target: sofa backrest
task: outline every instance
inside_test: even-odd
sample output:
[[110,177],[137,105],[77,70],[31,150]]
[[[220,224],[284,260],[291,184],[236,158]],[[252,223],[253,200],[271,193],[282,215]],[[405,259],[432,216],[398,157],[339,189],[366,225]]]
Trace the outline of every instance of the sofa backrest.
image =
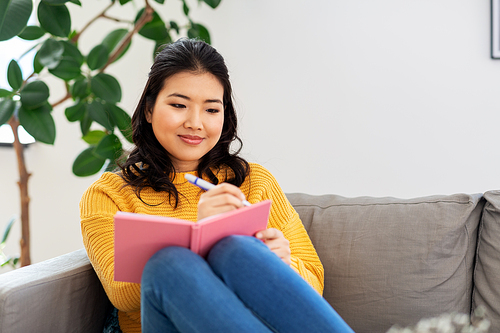
[[480,224],[476,264],[474,274],[474,287],[472,301],[472,305],[473,309],[479,306],[485,307],[488,318],[491,322],[490,332],[500,332],[500,191],[490,191],[483,194],[486,201],[484,208]]
[[301,217],[322,262],[325,270],[325,282],[324,297],[357,333],[367,332],[371,333],[385,332],[393,325],[405,326],[414,324],[423,318],[436,316],[448,312],[470,313],[473,282],[473,271],[478,227],[484,202],[482,195],[471,195],[461,194],[410,199],[361,197],[349,198],[333,195],[316,196],[303,194],[286,194]]

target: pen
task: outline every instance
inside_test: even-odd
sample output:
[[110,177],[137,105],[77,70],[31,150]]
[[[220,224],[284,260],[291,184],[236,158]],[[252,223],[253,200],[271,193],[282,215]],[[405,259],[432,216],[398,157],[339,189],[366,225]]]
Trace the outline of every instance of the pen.
[[[191,174],[185,174],[185,177],[187,181],[193,184],[206,191],[207,191],[211,189],[216,186],[215,185],[195,176]],[[242,202],[244,206],[248,206],[252,205],[246,200],[243,200]]]

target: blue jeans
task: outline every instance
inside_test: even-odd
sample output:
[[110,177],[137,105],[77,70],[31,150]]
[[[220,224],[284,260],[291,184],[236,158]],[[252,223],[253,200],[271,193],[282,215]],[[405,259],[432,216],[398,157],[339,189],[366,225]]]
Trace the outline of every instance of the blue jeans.
[[144,333],[157,332],[255,332],[354,332],[321,296],[306,282],[277,256],[261,241],[253,237],[241,236],[230,236],[217,243],[210,252],[206,260],[187,249],[178,247],[168,247],[161,250],[149,260],[143,272],[141,290],[141,311],[142,329]]

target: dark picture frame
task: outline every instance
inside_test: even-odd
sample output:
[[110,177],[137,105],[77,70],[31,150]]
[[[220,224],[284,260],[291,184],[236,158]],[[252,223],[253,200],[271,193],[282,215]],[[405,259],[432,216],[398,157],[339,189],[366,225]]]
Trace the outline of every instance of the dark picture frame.
[[500,59],[500,0],[491,0],[491,59]]

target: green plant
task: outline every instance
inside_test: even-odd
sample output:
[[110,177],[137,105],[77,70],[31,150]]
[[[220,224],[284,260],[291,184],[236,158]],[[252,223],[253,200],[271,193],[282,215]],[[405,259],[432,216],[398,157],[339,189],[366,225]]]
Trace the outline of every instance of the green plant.
[[[101,13],[89,19],[87,24],[79,30],[72,30],[71,16],[68,6],[81,6],[80,0],[41,0],[36,9],[39,25],[26,26],[34,7],[34,0],[0,0],[0,42],[19,36],[24,39],[36,41],[32,73],[24,76],[16,58],[9,62],[7,73],[10,89],[0,89],[0,124],[9,123],[15,136],[14,147],[16,151],[20,180],[22,238],[21,243],[21,266],[30,264],[29,245],[29,211],[28,180],[30,176],[25,165],[23,148],[17,135],[17,130],[20,125],[40,143],[55,144],[56,128],[52,115],[53,109],[69,99],[74,102],[64,110],[69,122],[79,122],[83,140],[88,143],[88,147],[78,155],[73,164],[73,173],[78,176],[89,176],[105,168],[112,169],[116,166],[115,159],[123,154],[122,142],[131,141],[130,130],[130,116],[119,105],[122,95],[119,80],[106,72],[108,67],[123,56],[130,47],[134,36],[139,35],[154,42],[153,53],[163,44],[171,42],[174,38],[184,36],[203,39],[210,44],[210,34],[206,27],[192,20],[187,0],[180,0],[179,4],[187,23],[182,25],[173,20],[165,21],[154,7],[162,5],[165,0],[135,0],[144,4],[127,22],[108,15],[113,6],[128,6],[133,0],[114,0],[107,2]],[[85,55],[79,48],[79,39],[97,19],[106,19],[117,25]],[[55,77],[64,83],[66,94],[54,104],[49,104],[50,88],[44,81],[49,77]],[[198,3],[204,3],[215,9],[222,0],[198,0]]]
[[5,254],[3,251],[6,245],[6,243],[12,227],[17,218],[13,217],[12,217],[7,224],[3,234],[3,236],[0,242],[0,267],[9,266],[13,267],[11,268],[16,268],[18,264],[19,260],[20,257],[18,255],[14,256],[10,256]]

